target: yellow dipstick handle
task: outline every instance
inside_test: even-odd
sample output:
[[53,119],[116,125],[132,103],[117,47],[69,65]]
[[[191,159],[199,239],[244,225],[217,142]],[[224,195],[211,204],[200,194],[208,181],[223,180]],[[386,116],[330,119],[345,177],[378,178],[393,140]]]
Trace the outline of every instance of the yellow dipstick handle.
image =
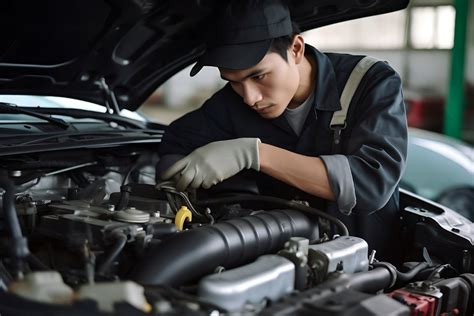
[[175,217],[175,225],[179,231],[183,230],[184,225],[185,221],[187,221],[191,222],[192,220],[192,214],[190,210],[185,206],[181,206]]

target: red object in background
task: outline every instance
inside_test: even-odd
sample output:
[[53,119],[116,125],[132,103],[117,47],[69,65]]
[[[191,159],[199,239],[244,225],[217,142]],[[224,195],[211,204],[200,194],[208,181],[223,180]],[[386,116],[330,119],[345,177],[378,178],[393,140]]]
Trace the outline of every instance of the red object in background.
[[444,107],[445,99],[440,96],[418,96],[416,97],[407,97],[405,101],[407,108],[407,114],[408,126],[429,130],[437,132],[442,132],[443,123]]
[[387,294],[387,295],[400,302],[410,307],[411,316],[436,316],[437,306],[437,299],[434,297],[413,293],[400,289]]

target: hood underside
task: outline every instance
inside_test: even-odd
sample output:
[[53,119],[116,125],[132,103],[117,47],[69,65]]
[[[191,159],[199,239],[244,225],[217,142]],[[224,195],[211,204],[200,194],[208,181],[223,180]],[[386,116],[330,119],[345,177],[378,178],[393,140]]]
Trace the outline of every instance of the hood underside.
[[[111,101],[116,103],[120,109],[136,110],[157,87],[176,72],[194,62],[204,50],[204,36],[207,25],[212,19],[214,7],[223,0],[67,0],[2,0],[0,6],[0,25],[1,29],[0,54],[0,94],[20,94],[62,96],[84,100],[104,105]],[[410,0],[291,0],[290,6],[293,19],[300,25],[302,31],[342,21],[394,11],[405,8]]]

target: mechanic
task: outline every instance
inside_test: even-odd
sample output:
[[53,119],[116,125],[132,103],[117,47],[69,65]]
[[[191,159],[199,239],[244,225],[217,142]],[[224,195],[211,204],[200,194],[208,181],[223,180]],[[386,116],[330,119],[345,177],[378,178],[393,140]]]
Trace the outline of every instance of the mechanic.
[[334,113],[341,109],[340,97],[350,74],[362,57],[345,54],[323,53],[305,43],[291,19],[288,7],[277,0],[257,2],[240,10],[225,8],[217,18],[205,52],[191,71],[192,77],[204,66],[218,67],[221,77],[229,83],[204,103],[202,107],[173,122],[166,131],[160,149],[161,160],[157,169],[162,179],[173,179],[181,191],[187,188],[209,188],[247,169],[252,169],[260,193],[282,197],[309,201],[311,205],[338,217],[348,226],[350,234],[364,238],[372,249],[377,250],[377,258],[395,260],[392,250],[399,241],[399,199],[398,184],[405,166],[407,147],[407,128],[401,81],[397,73],[384,62],[376,62],[367,72],[358,86],[348,111],[345,125],[340,129],[331,128],[330,123]]

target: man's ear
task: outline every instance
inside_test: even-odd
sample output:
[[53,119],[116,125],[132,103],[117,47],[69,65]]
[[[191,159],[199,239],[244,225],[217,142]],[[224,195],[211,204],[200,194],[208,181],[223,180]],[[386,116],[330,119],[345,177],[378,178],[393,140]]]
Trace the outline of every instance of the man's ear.
[[298,64],[303,60],[305,51],[305,45],[303,37],[300,35],[295,35],[293,39],[293,41],[290,48],[290,53],[294,59],[295,60],[295,64]]

